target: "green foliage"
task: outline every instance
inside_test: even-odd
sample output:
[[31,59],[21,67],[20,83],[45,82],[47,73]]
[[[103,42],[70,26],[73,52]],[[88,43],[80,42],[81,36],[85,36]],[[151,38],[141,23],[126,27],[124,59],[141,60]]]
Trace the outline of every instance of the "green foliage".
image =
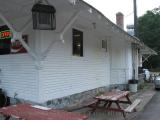
[[[157,52],[158,53],[160,53],[160,9],[158,8],[156,8],[151,11],[147,11],[144,15],[138,18],[138,30],[139,32],[138,37],[146,44],[151,48]],[[144,65],[145,67],[150,68],[160,68],[160,55],[156,56],[154,56],[150,57],[148,61],[150,62],[145,62]]]

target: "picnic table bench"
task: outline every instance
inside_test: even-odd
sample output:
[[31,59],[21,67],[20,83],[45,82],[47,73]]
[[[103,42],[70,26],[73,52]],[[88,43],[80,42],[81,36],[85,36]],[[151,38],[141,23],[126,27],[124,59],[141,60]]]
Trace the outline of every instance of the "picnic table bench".
[[141,101],[141,99],[136,99],[132,104],[125,109],[123,110],[127,113],[131,113],[135,108]]
[[[130,113],[137,110],[134,108],[139,104],[141,100],[139,99],[136,100],[132,103],[129,97],[129,93],[131,92],[127,91],[113,91],[111,92],[107,92],[101,95],[94,97],[95,100],[91,102],[89,103],[91,104],[86,105],[91,108],[92,108],[92,112],[93,112],[97,109],[105,109],[106,111],[110,111],[121,112],[123,114],[124,118],[126,117],[125,113]],[[125,104],[129,104],[129,106],[128,107],[124,109],[121,105],[120,103]],[[116,107],[112,107],[112,104],[115,103]],[[124,98],[127,100],[122,100],[122,98]]]
[[62,110],[46,108],[41,107],[37,106],[33,106],[29,104],[20,104],[11,106],[7,107],[4,107],[0,109],[0,114],[2,114],[4,116],[5,120],[9,120],[11,118],[9,117],[13,117],[21,120],[87,120],[87,116],[84,114],[77,113],[73,112],[69,112]]

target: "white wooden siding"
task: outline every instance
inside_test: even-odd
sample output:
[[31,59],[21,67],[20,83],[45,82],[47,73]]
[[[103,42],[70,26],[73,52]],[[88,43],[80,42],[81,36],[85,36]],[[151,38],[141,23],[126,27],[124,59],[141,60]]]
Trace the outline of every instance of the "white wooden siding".
[[132,74],[132,56],[131,43],[126,41],[126,40],[115,38],[115,39],[111,41],[111,78],[110,83],[113,84],[125,84],[127,83],[130,78],[131,80]]
[[[4,55],[0,55],[0,67],[1,71],[0,74],[0,78],[2,85],[1,85],[4,90],[6,91],[8,96],[10,97],[14,97],[15,93],[19,94],[16,97],[23,99],[28,100],[35,102],[37,102],[38,98],[39,86],[38,79],[38,72],[35,64],[36,64],[34,60],[27,53],[25,54],[14,54]],[[28,35],[28,44],[33,51],[35,52],[35,32],[31,29],[31,25],[23,34]]]
[[112,80],[111,84],[122,84],[126,83],[126,69],[112,69],[111,72],[111,82]]
[[[112,32],[112,29],[110,25],[105,26],[99,18],[97,21],[97,14],[92,14],[85,12],[75,21],[78,22],[73,25],[75,26],[79,26],[83,29],[84,35],[84,57],[77,57],[72,55],[72,29],[68,30],[64,37],[65,39],[65,43],[61,42],[57,35],[68,21],[76,9],[72,6],[67,2],[61,1],[56,7],[58,15],[56,15],[57,21],[57,27],[56,31],[40,30],[33,30],[31,25],[25,34],[29,34],[29,45],[35,53],[39,59],[43,58],[44,53],[53,40],[55,42],[52,48],[49,52],[49,54],[45,54],[47,57],[40,62],[41,65],[38,70],[35,65],[36,64],[28,54],[10,55],[4,55],[0,56],[0,69],[2,70],[0,73],[0,79],[3,87],[7,92],[10,97],[13,97],[15,93],[18,93],[18,97],[27,100],[38,102],[45,102],[45,101],[66,96],[96,88],[104,86],[108,86],[113,83],[120,84],[125,82],[124,78],[129,78],[130,71],[127,73],[126,71],[132,69],[131,61],[128,65],[127,56],[128,53],[130,57],[130,52],[126,53],[127,49],[126,48],[125,41],[118,38],[119,37],[115,38],[118,35],[121,36],[121,33],[116,32]],[[18,31],[22,28],[25,23],[31,18],[31,13],[23,17],[14,19],[10,21]],[[110,50],[107,52],[101,48],[101,40],[109,36],[114,37],[111,41],[111,52]],[[93,29],[93,25],[96,21],[96,29]],[[117,81],[118,78],[120,78],[118,82]]]
[[128,42],[126,48],[126,55],[127,53],[126,57],[127,61],[126,63],[127,67],[126,72],[127,72],[126,77],[127,80],[129,80],[133,78],[133,64],[132,60],[133,62],[132,57],[132,51],[131,42]]
[[[40,100],[42,102],[52,99],[66,96],[96,88],[104,86],[109,86],[110,72],[109,58],[109,54],[105,52],[106,51],[101,49],[101,39],[96,38],[89,32],[83,31],[84,33],[84,57],[80,57],[72,56],[72,34],[71,30],[66,33],[65,39],[65,43],[63,44],[58,38],[52,37],[54,41],[55,40],[57,39],[57,41],[54,45],[48,56],[43,62],[43,69],[39,71],[40,79],[40,95],[41,93]],[[48,42],[47,37],[52,35],[54,33],[50,34],[45,33],[42,38],[46,38],[43,44],[42,48],[46,48],[43,46],[46,46]]]
[[1,68],[0,77],[2,85],[2,88],[6,91],[8,96],[13,97],[14,97],[15,93],[19,94],[18,95],[17,97],[20,98],[24,98],[22,99],[33,101],[37,101],[38,96],[38,88],[37,73],[33,61],[28,54],[19,54],[15,55],[1,55],[0,58],[0,70]]

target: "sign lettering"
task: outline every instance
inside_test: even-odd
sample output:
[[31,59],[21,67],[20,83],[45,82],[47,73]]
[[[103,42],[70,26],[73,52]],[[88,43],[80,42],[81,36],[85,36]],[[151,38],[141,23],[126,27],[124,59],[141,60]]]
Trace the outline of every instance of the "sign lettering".
[[13,37],[12,36],[12,34],[10,30],[4,30],[6,31],[1,31],[0,34],[0,39],[5,39]]

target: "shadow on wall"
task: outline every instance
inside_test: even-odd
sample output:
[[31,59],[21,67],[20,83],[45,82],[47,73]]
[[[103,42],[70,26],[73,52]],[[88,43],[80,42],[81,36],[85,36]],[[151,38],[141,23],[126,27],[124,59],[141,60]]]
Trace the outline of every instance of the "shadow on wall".
[[9,97],[7,97],[5,93],[1,88],[0,90],[0,108],[5,106],[9,106],[10,104],[10,102]]

